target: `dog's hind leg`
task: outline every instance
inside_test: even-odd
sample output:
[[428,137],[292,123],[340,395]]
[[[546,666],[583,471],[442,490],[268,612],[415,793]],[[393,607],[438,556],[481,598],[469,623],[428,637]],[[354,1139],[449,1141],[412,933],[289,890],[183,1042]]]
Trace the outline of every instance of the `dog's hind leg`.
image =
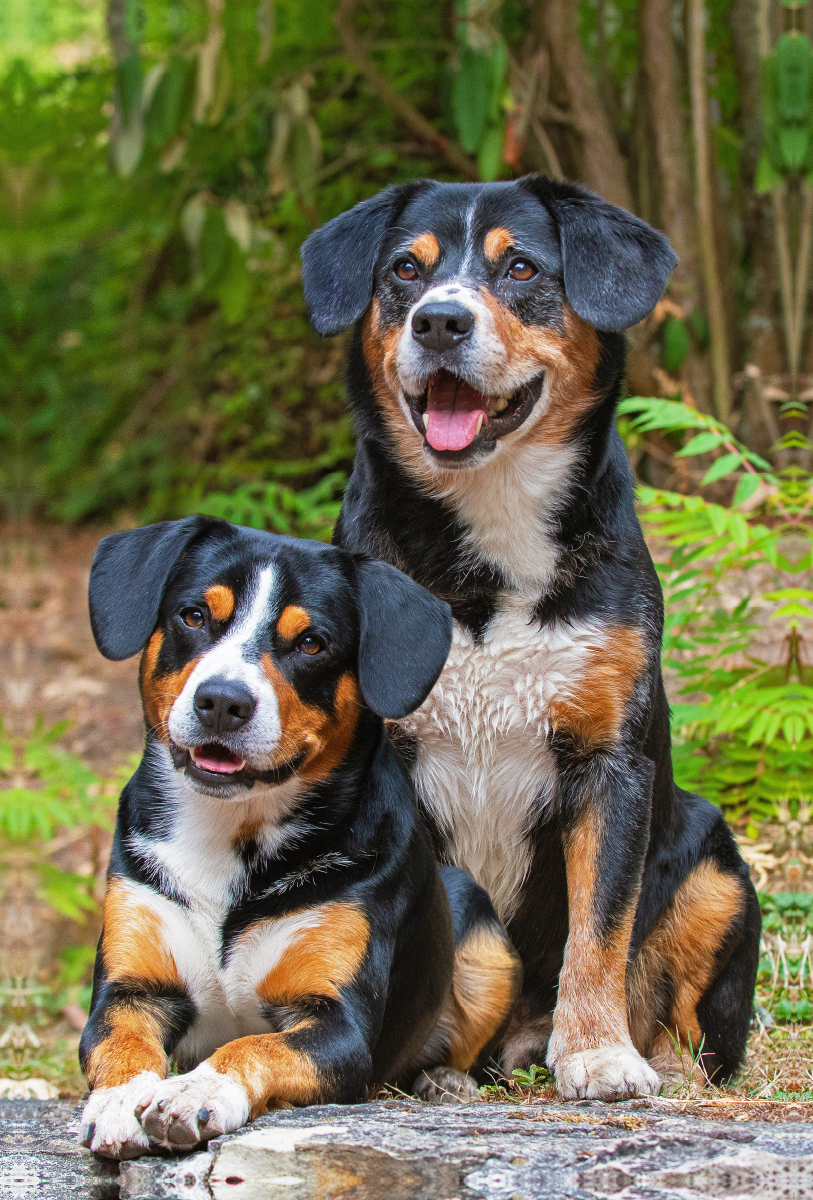
[[752,1000],[757,967],[760,923],[758,902],[751,882],[741,874],[734,874],[710,858],[701,861],[680,885],[671,904],[646,939],[627,976],[630,1025],[636,1047],[648,1058],[666,1084],[689,1082],[722,1084],[742,1064],[752,1013]]
[[424,1099],[439,1103],[481,1099],[471,1073],[482,1068],[498,1045],[511,1017],[521,987],[522,971],[520,960],[497,917],[487,893],[459,868],[444,866],[439,869],[452,911],[455,952],[452,984],[438,1022],[420,1057],[423,1068],[414,1086],[415,1092]]

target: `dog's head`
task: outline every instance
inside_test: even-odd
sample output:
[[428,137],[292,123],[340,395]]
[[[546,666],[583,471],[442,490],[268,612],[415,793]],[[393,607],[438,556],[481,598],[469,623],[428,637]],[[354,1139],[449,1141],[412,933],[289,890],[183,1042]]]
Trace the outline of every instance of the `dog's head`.
[[421,705],[442,670],[451,640],[450,608],[393,567],[330,546],[272,535],[199,516],[109,535],[99,543],[90,578],[90,618],[96,642],[104,656],[120,661],[142,650],[141,689],[147,726],[169,748],[175,768],[185,773],[197,791],[237,799],[256,783],[275,786],[294,776],[316,783],[347,758],[364,707],[383,717],[399,718]]
[[533,437],[553,443],[567,440],[596,402],[593,382],[601,351],[597,331],[622,331],[647,316],[660,297],[677,259],[664,236],[636,217],[575,186],[531,176],[515,182],[473,185],[425,181],[393,187],[331,221],[308,239],[303,248],[303,280],[310,319],[319,334],[333,335],[363,317],[363,351],[376,398],[389,430],[409,459],[419,453],[437,468],[477,466],[502,445]]

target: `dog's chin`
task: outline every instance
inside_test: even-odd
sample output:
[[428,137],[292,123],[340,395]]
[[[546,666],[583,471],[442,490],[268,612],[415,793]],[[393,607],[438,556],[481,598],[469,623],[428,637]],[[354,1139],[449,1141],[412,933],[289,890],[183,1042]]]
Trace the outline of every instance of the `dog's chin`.
[[182,772],[198,792],[223,799],[235,799],[247,795],[256,785],[277,786],[286,782],[295,775],[304,758],[304,751],[269,770],[258,768],[221,743],[209,742],[189,747],[181,747],[172,742],[169,748],[175,770]]
[[[545,378],[544,372],[526,383],[509,396],[497,397],[479,393],[483,417],[470,431],[472,439],[458,448],[438,448],[429,441],[430,394],[439,379],[443,378],[443,386],[448,388],[450,381],[456,378],[451,372],[436,372],[427,381],[427,385],[420,394],[403,393],[414,425],[423,439],[425,456],[437,467],[444,470],[476,469],[486,464],[497,449],[501,439],[521,428],[530,417],[541,395]],[[478,401],[472,398],[472,387],[460,377],[460,385],[468,391],[467,404],[476,406]]]

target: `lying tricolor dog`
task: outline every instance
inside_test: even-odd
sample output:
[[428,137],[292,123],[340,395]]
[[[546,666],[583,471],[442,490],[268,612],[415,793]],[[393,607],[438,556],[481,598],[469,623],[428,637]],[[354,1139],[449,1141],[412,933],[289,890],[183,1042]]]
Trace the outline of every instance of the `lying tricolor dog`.
[[506,1070],[548,1060],[564,1097],[650,1094],[679,1065],[672,1039],[703,1049],[703,1066],[716,1083],[734,1072],[742,1059],[751,1016],[760,924],[756,893],[720,811],[673,784],[668,709],[660,672],[662,593],[634,512],[632,475],[613,419],[624,376],[626,328],[646,317],[660,297],[676,258],[663,235],[581,188],[531,176],[511,183],[468,185],[420,181],[388,189],[317,230],[303,246],[305,296],[315,330],[328,336],[355,324],[347,383],[358,434],[357,458],[335,535],[339,545],[387,560],[451,605],[455,621],[451,655],[428,701],[396,728],[439,859],[467,868],[489,892],[524,962],[525,986],[502,1056]]
[[[121,797],[88,1021],[79,1052],[92,1089],[83,1117],[83,1144],[110,1158],[132,1158],[154,1145],[179,1150],[236,1128],[269,1108],[363,1099],[376,1082],[411,1087],[422,1068],[447,1067],[420,1077],[425,1094],[466,1083],[461,1073],[482,1065],[504,1030],[519,990],[521,967],[485,893],[461,870],[436,867],[406,770],[385,734],[383,718],[402,718],[423,702],[445,663],[452,631],[449,607],[388,565],[337,548],[278,537],[199,516],[111,535],[100,542],[89,583],[91,620],[98,647],[107,658],[122,660],[142,650],[141,688],[147,731],[144,759]],[[184,1073],[167,1078],[171,1058]]]

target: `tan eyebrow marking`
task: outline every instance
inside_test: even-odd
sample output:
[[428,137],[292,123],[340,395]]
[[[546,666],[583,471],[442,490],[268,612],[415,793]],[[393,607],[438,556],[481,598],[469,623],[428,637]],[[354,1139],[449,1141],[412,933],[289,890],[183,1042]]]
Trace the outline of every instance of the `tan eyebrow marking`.
[[492,261],[498,260],[513,244],[513,238],[510,232],[504,227],[494,227],[487,234],[484,241],[484,250],[486,257]]
[[414,239],[410,246],[411,252],[420,259],[423,264],[429,267],[433,267],[440,257],[440,247],[437,238],[430,232],[425,232]]
[[292,640],[304,631],[311,623],[310,614],[303,608],[296,605],[290,605],[283,609],[277,623],[277,630],[280,636],[287,640]]
[[208,588],[203,597],[214,619],[218,621],[226,621],[233,615],[235,604],[235,599],[233,591],[224,585],[216,584]]

